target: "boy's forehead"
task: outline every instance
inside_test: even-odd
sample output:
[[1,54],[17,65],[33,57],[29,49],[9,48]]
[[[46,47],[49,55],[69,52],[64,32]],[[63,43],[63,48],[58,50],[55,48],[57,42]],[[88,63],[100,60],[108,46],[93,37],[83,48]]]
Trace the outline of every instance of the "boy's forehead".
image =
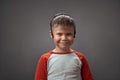
[[74,28],[72,26],[68,26],[59,25],[55,26],[54,25],[53,32],[72,32],[73,33],[74,32]]
[[53,24],[55,25],[51,28],[56,29],[56,28],[59,29],[57,28],[66,29],[72,29],[70,28],[74,29],[74,27],[73,26],[63,25],[57,24]]

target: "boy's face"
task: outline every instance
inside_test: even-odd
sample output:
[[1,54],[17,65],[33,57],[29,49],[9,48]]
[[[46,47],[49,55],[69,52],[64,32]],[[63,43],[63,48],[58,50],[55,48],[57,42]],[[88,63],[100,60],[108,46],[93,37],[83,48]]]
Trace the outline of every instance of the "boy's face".
[[[55,24],[53,27],[52,32],[53,30],[53,37],[54,35],[53,39],[56,46],[55,50],[56,49],[58,51],[69,51],[70,49],[71,44],[72,45],[74,38],[74,28],[71,26],[66,26]],[[50,32],[50,34],[52,38],[52,34]]]

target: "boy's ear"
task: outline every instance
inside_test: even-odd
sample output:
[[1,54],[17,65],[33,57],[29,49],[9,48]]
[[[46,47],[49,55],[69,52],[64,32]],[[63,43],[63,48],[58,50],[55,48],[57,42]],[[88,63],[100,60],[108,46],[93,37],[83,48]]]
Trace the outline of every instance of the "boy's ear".
[[49,31],[50,37],[53,38],[53,35],[51,31]]

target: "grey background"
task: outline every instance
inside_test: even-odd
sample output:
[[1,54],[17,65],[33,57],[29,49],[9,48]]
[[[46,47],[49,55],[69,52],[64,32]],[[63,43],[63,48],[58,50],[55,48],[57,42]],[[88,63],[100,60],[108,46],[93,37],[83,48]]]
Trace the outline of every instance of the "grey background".
[[49,36],[49,24],[50,20],[53,16],[55,14],[59,12],[64,12],[70,14],[75,20],[77,27],[77,32],[74,44],[73,43],[72,48],[76,49],[78,51],[83,52],[86,56],[88,60],[91,70],[95,80],[120,80],[120,69],[119,71],[120,65],[120,31],[120,1],[118,0],[83,0],[46,0],[35,0],[0,0],[0,80],[33,80],[36,68],[37,62],[41,54],[50,50],[54,48],[54,45],[52,40]]

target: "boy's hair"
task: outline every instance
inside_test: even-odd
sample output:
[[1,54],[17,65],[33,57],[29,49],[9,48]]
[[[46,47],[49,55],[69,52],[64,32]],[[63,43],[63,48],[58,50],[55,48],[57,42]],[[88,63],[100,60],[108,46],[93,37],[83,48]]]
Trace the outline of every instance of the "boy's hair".
[[65,26],[72,26],[74,29],[74,37],[75,39],[76,29],[75,23],[72,17],[66,14],[60,13],[58,14],[56,14],[52,19],[50,22],[50,28],[52,35],[52,37],[54,37],[53,34],[53,30],[52,29],[55,24],[57,24]]

